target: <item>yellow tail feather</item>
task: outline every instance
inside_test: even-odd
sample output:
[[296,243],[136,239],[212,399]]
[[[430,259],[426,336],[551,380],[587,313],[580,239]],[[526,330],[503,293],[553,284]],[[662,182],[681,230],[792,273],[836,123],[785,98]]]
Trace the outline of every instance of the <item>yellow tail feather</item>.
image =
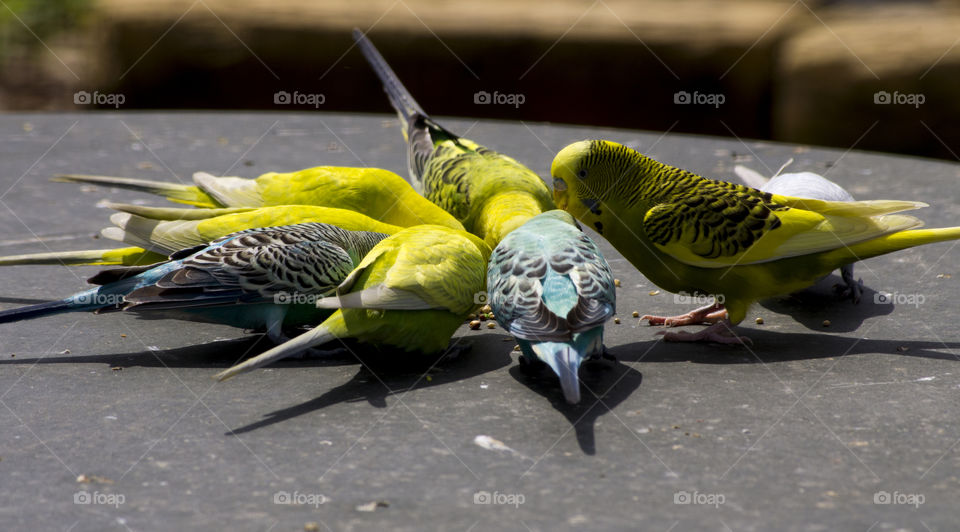
[[112,266],[117,265],[130,266],[147,265],[167,260],[166,256],[135,247],[113,249],[60,252],[49,252],[15,255],[0,257],[0,266],[27,265],[49,265],[82,266],[92,265],[101,266]]
[[132,178],[103,176],[75,174],[63,174],[53,177],[53,181],[107,186],[137,191],[161,196],[173,202],[208,208],[221,207],[213,198],[195,186]]
[[948,228],[916,229],[889,234],[875,239],[853,245],[847,248],[842,248],[829,252],[828,256],[837,255],[844,258],[848,262],[852,260],[861,260],[921,245],[960,239],[960,227],[950,227]]

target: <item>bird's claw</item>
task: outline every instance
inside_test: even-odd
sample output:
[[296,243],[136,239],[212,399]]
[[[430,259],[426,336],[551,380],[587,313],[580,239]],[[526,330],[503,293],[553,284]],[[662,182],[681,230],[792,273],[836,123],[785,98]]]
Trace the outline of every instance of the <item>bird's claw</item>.
[[675,342],[710,342],[728,345],[737,345],[752,346],[753,342],[749,337],[736,335],[730,328],[729,324],[722,322],[718,322],[702,330],[695,333],[691,333],[686,331],[658,331],[656,334],[663,336],[664,341]]
[[833,288],[841,299],[850,299],[855,304],[859,304],[863,291],[863,282],[862,278],[856,281],[851,278],[850,280],[845,279],[845,284],[835,284]]

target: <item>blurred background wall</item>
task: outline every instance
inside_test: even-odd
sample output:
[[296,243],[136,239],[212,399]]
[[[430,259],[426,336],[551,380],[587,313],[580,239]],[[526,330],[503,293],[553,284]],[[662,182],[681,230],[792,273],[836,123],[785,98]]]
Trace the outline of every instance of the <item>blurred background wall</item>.
[[385,96],[349,36],[353,26],[366,30],[410,90],[431,114],[584,124],[765,139],[958,159],[960,140],[960,1],[894,2],[799,0],[613,0],[544,2],[452,0],[5,0],[0,9],[0,110],[205,109],[390,112]]

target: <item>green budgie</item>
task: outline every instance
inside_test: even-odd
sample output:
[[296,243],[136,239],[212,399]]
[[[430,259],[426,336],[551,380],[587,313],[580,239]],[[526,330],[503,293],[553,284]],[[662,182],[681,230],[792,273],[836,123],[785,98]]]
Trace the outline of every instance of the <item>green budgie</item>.
[[355,29],[353,35],[361,50],[381,81],[392,105],[399,116],[403,133],[408,145],[409,172],[412,180],[425,197],[456,217],[472,233],[484,239],[491,247],[495,246],[509,233],[537,214],[555,208],[550,192],[543,180],[532,171],[513,159],[453,134],[432,120],[421,108],[402,84],[374,46],[360,30]]
[[326,223],[351,231],[368,231],[389,234],[399,231],[401,227],[383,223],[351,210],[303,205],[289,205],[255,208],[194,209],[148,207],[107,202],[103,205],[119,211],[110,217],[115,226],[100,231],[107,238],[139,247],[60,252],[46,252],[0,257],[0,266],[31,264],[76,265],[112,265],[141,266],[164,261],[175,251],[203,244],[240,230],[311,222]]
[[282,331],[322,321],[330,312],[316,307],[315,300],[332,292],[386,235],[381,233],[349,231],[327,224],[308,223],[303,224],[242,231],[225,236],[208,244],[182,250],[172,255],[169,261],[156,265],[105,270],[90,279],[91,283],[101,285],[60,300],[0,312],[0,324],[68,312],[91,311],[102,312],[119,310],[134,312],[144,318],[168,318],[230,325],[248,329],[265,330],[273,342],[281,343],[289,339]]
[[573,404],[580,401],[579,367],[584,359],[602,356],[604,323],[615,314],[615,290],[612,272],[595,243],[579,229],[573,217],[564,211],[552,210],[537,216],[509,234],[494,250],[487,271],[489,301],[498,323],[516,338],[522,350],[521,362],[528,363],[539,360],[549,365],[558,376],[566,402]]
[[286,173],[269,172],[254,179],[235,177],[217,177],[205,172],[198,172],[193,175],[194,186],[131,178],[81,175],[61,175],[54,179],[59,181],[110,186],[161,195],[172,201],[207,208],[230,207],[258,207],[284,205],[308,205],[341,208],[355,211],[385,223],[406,227],[419,224],[435,224],[463,230],[463,225],[445,211],[420,196],[402,177],[384,169],[322,166]]
[[421,225],[405,229],[384,239],[371,250],[353,272],[346,277],[331,296],[321,299],[316,303],[319,308],[336,309],[330,317],[313,329],[281,345],[217,374],[218,379],[223,380],[336,339],[353,338],[377,346],[387,346],[410,352],[437,353],[447,348],[450,338],[469,313],[478,307],[478,295],[484,290],[486,264],[492,250],[481,240],[466,232],[433,225]]
[[923,223],[914,217],[893,213],[927,206],[922,202],[886,200],[835,202],[776,195],[740,185],[710,180],[650,159],[635,151],[611,141],[591,140],[573,143],[559,152],[552,163],[556,204],[604,236],[651,281],[667,291],[715,295],[716,301],[711,305],[674,318],[645,316],[651,323],[672,326],[709,322],[713,325],[695,334],[666,332],[665,339],[677,341],[706,340],[727,343],[745,343],[748,339],[733,335],[731,327],[743,321],[750,305],[760,299],[792,293],[809,286],[842,265],[923,244],[960,239],[960,228],[914,229]]

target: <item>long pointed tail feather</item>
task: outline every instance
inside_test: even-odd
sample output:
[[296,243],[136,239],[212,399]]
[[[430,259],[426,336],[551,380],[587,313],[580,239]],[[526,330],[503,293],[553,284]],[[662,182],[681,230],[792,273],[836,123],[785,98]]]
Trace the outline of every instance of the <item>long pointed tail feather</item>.
[[127,213],[150,219],[166,221],[171,220],[199,220],[208,219],[223,215],[254,211],[255,207],[206,208],[198,209],[191,208],[146,206],[106,201],[101,201],[99,205],[121,212]]
[[65,182],[115,187],[162,196],[173,202],[182,203],[202,207],[220,207],[213,198],[195,186],[132,178],[104,176],[76,174],[62,174],[55,176],[52,180],[58,182]]
[[830,258],[842,257],[846,258],[846,262],[865,259],[921,245],[960,239],[960,227],[950,227],[948,228],[914,229],[886,235],[878,238],[828,252]]
[[317,327],[298,336],[259,355],[218,373],[212,376],[220,382],[235,376],[269,364],[278,360],[292,356],[313,347],[333,340],[339,336],[333,330],[338,329],[337,325],[343,323],[342,314],[338,311]]
[[403,122],[402,126],[405,133],[418,114],[424,117],[428,116],[404,86],[379,52],[361,30],[354,28],[353,37],[358,46],[380,80],[391,103]]
[[27,265],[49,265],[82,266],[95,265],[99,266],[112,265],[134,266],[151,264],[167,260],[167,256],[137,247],[128,247],[124,248],[73,251],[61,252],[57,251],[15,255],[0,257],[0,266]]
[[75,294],[61,300],[42,303],[23,307],[0,311],[0,323],[8,323],[68,312],[93,311],[106,307],[112,307],[122,301],[122,286],[118,291],[115,286],[110,288],[102,287],[96,287]]
[[31,319],[76,310],[68,301],[64,300],[48,302],[8,310],[0,311],[0,323],[8,323]]

